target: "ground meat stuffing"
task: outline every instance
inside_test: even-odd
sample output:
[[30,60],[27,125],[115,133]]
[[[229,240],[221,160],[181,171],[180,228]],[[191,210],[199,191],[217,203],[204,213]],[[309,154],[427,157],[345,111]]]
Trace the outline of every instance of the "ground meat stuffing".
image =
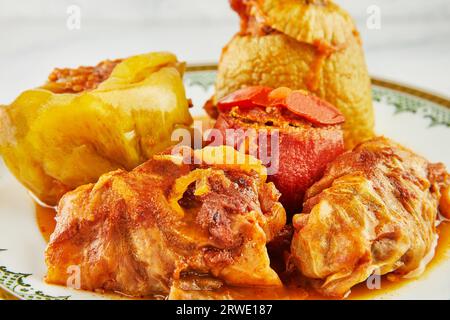
[[99,84],[106,80],[110,75],[115,66],[123,60],[118,59],[116,60],[106,60],[101,62],[95,66],[81,66],[77,68],[55,68],[49,76],[48,83],[43,87],[56,93],[76,93],[97,88]]

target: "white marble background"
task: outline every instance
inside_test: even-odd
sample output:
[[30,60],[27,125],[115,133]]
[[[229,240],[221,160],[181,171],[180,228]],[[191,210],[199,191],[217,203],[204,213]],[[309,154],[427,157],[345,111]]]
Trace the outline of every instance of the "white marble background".
[[[153,50],[167,50],[175,52],[179,57],[191,63],[216,62],[222,47],[239,27],[236,15],[229,9],[227,0],[95,0],[0,0],[0,103],[8,103],[25,89],[41,84],[53,67],[95,63],[105,58],[121,57]],[[352,14],[358,25],[364,41],[369,68],[372,75],[401,82],[431,90],[450,98],[450,0],[336,0]],[[371,30],[366,27],[367,9],[371,5],[378,5],[381,11],[381,30]],[[67,9],[72,4],[81,8],[81,29],[69,30],[66,24],[68,16]]]

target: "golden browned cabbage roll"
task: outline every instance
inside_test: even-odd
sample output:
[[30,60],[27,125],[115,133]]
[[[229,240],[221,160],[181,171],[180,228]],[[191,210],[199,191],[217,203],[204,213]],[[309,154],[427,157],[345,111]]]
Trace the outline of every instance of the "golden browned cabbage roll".
[[72,265],[79,268],[79,284],[81,289],[114,291],[134,296],[150,295],[155,293],[168,294],[172,282],[189,278],[192,285],[204,290],[220,288],[224,284],[239,286],[281,286],[281,281],[270,265],[266,245],[286,223],[285,211],[278,201],[280,195],[272,183],[266,183],[266,170],[259,160],[239,153],[230,147],[220,146],[197,150],[185,149],[176,154],[156,155],[150,160],[130,172],[119,170],[103,175],[97,183],[83,186],[65,195],[58,206],[57,225],[46,251],[46,260],[48,268],[47,282],[66,285],[70,275],[67,271]]

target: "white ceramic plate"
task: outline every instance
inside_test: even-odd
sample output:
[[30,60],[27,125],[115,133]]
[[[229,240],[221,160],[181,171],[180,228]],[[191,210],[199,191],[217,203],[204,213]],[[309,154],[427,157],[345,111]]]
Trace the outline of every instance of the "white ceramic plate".
[[[44,261],[44,252],[46,244],[36,224],[34,204],[28,193],[15,179],[0,161],[0,288],[19,299],[109,299],[113,297],[46,284],[43,279],[47,270]],[[450,169],[450,101],[421,91],[374,79],[373,94],[376,113],[377,133],[392,138],[410,148],[434,162],[443,162]],[[448,257],[424,276],[417,280],[411,281],[394,291],[380,293],[376,298],[383,299],[450,299],[450,257]],[[212,95],[215,76],[214,66],[191,67],[185,77],[187,93],[194,101],[193,115],[203,115],[202,104]]]

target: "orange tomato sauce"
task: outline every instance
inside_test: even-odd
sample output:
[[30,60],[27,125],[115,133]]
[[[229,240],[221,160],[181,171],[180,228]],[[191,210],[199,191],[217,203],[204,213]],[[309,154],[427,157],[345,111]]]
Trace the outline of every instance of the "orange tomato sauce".
[[[300,287],[285,287],[277,289],[245,288],[236,288],[226,287],[223,289],[229,296],[233,296],[238,299],[246,299],[250,300],[257,299],[327,299],[331,298],[319,295],[313,291]],[[353,287],[347,299],[371,299],[383,294],[389,293],[414,280],[415,279],[403,279],[396,281],[389,281],[386,276],[382,276],[381,281],[380,289],[368,289],[365,282],[359,284]],[[439,239],[434,258],[428,265],[426,270],[421,277],[425,276],[437,265],[450,257],[449,253],[450,243],[450,222],[442,222],[438,227]],[[56,224],[55,219],[56,212],[54,208],[44,207],[36,204],[36,219],[41,233],[45,240],[49,241],[50,236],[54,229]]]

